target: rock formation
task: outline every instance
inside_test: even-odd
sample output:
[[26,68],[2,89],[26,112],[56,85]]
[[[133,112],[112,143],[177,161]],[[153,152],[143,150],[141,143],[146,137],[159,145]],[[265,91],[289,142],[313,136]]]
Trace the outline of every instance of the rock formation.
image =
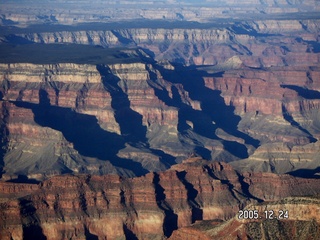
[[[319,0],[262,0],[191,1],[187,0],[83,1],[14,1],[2,0],[0,7],[0,239],[237,239],[320,239],[319,201],[320,191],[320,142],[320,39]],[[244,212],[256,215],[242,218]]]
[[[216,162],[209,164],[205,161],[198,158],[194,158],[185,161],[164,172],[156,173],[149,173],[145,176],[133,178],[125,178],[114,175],[95,176],[91,175],[71,175],[55,176],[38,184],[25,184],[1,182],[1,199],[0,210],[1,216],[0,233],[3,239],[20,239],[24,238],[51,239],[69,238],[74,239],[102,238],[115,239],[161,239],[165,236],[177,239],[185,233],[185,227],[203,220],[218,219],[222,221],[230,220],[223,225],[226,229],[230,224],[242,226],[236,233],[258,234],[249,231],[256,222],[240,220],[233,218],[245,205],[249,209],[253,208],[263,212],[266,207],[275,210],[280,209],[287,209],[290,214],[290,221],[283,223],[292,226],[291,221],[309,221],[313,215],[315,222],[319,224],[316,199],[312,200],[305,198],[282,199],[292,195],[299,196],[320,194],[319,179],[305,179],[297,178],[287,175],[277,175],[268,173],[252,174],[240,174],[232,169],[228,164]],[[220,237],[223,233],[220,226],[218,233]],[[256,203],[265,201],[264,205],[256,205]],[[297,229],[300,225],[293,225],[293,229]],[[309,212],[303,216],[302,212]]]
[[[70,43],[80,45],[100,45],[111,48],[119,46],[136,49],[120,50],[110,63],[87,64],[73,63],[55,63],[60,59],[52,57],[52,63],[45,64],[33,63],[4,63],[0,65],[2,109],[3,149],[5,171],[9,178],[21,173],[40,179],[44,171],[48,175],[69,171],[95,174],[116,173],[132,176],[165,169],[194,153],[208,159],[230,162],[240,159],[248,159],[233,165],[238,169],[244,166],[248,169],[284,173],[306,167],[314,170],[318,167],[319,109],[320,105],[319,82],[319,55],[318,46],[319,20],[304,16],[299,20],[275,20],[235,22],[224,27],[178,29],[162,28],[124,28],[112,30],[79,30],[23,33],[3,36],[9,42],[44,43],[51,47],[55,43]],[[80,126],[81,121],[92,128],[81,133],[82,140],[74,136],[78,133],[73,127]],[[125,159],[140,169],[135,171],[120,163]],[[19,169],[13,168],[20,159],[30,159]],[[40,163],[44,154],[50,157],[44,169]],[[113,150],[108,152],[100,141],[106,141]],[[33,141],[28,141],[23,136],[33,136]],[[59,119],[52,122],[46,116]],[[72,125],[63,125],[62,121]],[[94,139],[94,133],[100,136]],[[40,152],[35,153],[34,147]]]
[[55,1],[54,3],[50,1],[44,1],[41,5],[24,1],[20,1],[18,5],[10,1],[4,0],[2,4],[0,23],[5,24],[13,24],[23,26],[34,24],[51,24],[74,25],[81,23],[114,22],[128,20],[168,20],[208,22],[215,18],[222,19],[227,19],[231,17],[243,16],[255,19],[256,15],[265,17],[266,14],[285,14],[306,13],[314,11],[319,11],[319,2],[315,0],[295,1],[290,1],[268,0],[264,1],[256,0],[245,0],[237,1],[231,0],[223,1],[218,1],[212,0],[195,2],[186,0],[184,1],[169,0],[157,1],[108,1],[97,1],[89,3],[85,1]]
[[[278,201],[248,206],[245,211],[256,211],[261,218],[257,219],[239,219],[239,215],[236,216],[228,221],[223,223],[217,220],[205,221],[200,221],[188,227],[181,228],[173,232],[172,236],[168,239],[176,240],[185,239],[229,239],[227,240],[239,239],[316,239],[320,237],[320,223],[317,214],[319,214],[319,198],[301,197],[292,197]],[[288,213],[285,217],[278,218],[283,212]],[[269,214],[273,214],[272,219]]]

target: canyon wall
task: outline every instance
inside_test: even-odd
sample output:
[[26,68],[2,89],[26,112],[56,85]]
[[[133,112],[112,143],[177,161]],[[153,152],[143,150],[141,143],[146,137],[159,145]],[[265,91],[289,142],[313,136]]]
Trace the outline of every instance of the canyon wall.
[[299,1],[290,1],[268,0],[264,1],[258,0],[248,0],[236,1],[232,0],[224,1],[213,1],[193,2],[187,1],[110,1],[106,2],[102,1],[91,2],[79,1],[75,3],[74,1],[58,1],[54,3],[50,1],[44,1],[41,5],[31,3],[27,1],[20,1],[18,6],[9,1],[4,1],[2,4],[0,23],[24,26],[35,24],[53,24],[74,25],[84,23],[95,23],[100,22],[105,23],[135,20],[165,20],[169,21],[176,20],[207,22],[213,19],[226,19],[237,16],[243,16],[255,19],[256,14],[265,18],[269,14],[284,14],[307,13],[313,11],[319,11],[319,4],[317,0]]
[[[27,63],[18,58],[13,62],[14,56],[3,61],[0,67],[1,81],[0,92],[1,102],[2,160],[3,177],[9,180],[23,173],[31,178],[41,179],[59,173],[73,172],[98,174],[115,173],[127,176],[142,175],[151,171],[162,171],[190,156],[197,155],[209,160],[231,162],[235,168],[259,171],[271,171],[281,173],[293,172],[304,167],[318,171],[320,126],[319,117],[320,97],[319,38],[320,22],[315,12],[304,14],[312,5],[317,12],[318,4],[310,2],[279,2],[275,5],[295,7],[302,4],[306,7],[296,14],[272,14],[260,13],[259,18],[253,19],[245,17],[220,21],[216,19],[202,24],[193,22],[153,22],[145,21],[139,25],[124,23],[118,25],[96,24],[92,25],[62,26],[53,23],[49,28],[37,26],[9,30],[1,35],[1,43],[8,47],[11,43],[19,48],[31,46],[71,47],[78,46],[80,50],[85,45],[99,51],[117,49],[117,55],[110,51],[110,62],[106,63],[100,55],[96,64],[82,64],[72,59],[71,63],[63,63],[58,56],[53,57],[52,63],[41,64],[41,55]],[[263,7],[271,6],[277,11],[273,1],[264,1]],[[17,162],[25,162],[17,168]],[[235,2],[229,1],[235,7]]]
[[[76,239],[98,238],[119,239],[161,239],[172,235],[173,239],[177,234],[174,230],[179,229],[196,222],[204,220],[219,219],[223,221],[230,219],[248,204],[266,201],[275,201],[292,195],[301,196],[319,194],[319,179],[301,179],[286,175],[264,174],[266,173],[242,175],[233,170],[229,164],[216,162],[209,164],[198,158],[193,158],[175,166],[171,169],[160,173],[150,173],[141,177],[128,179],[114,175],[97,176],[87,175],[72,175],[56,176],[38,184],[22,184],[1,182],[1,201],[0,208],[1,216],[0,233],[3,239],[20,239],[24,237],[43,239],[59,239],[63,238]],[[301,219],[301,212],[304,208],[286,201],[277,203],[267,203],[268,207],[275,210],[284,208],[290,210],[290,220]],[[306,202],[306,208],[311,209],[312,203]],[[265,207],[257,205],[261,212]],[[303,215],[304,219],[309,219],[308,215]]]
[[[175,240],[186,239],[263,239],[270,239],[282,237],[284,239],[316,239],[320,237],[319,224],[319,219],[317,214],[319,214],[319,198],[301,197],[292,197],[278,201],[270,202],[257,205],[251,205],[244,211],[257,211],[258,215],[261,216],[261,219],[239,219],[239,213],[232,219],[224,223],[222,223],[216,220],[208,221],[199,221],[191,226],[182,228],[175,231],[169,239]],[[283,216],[287,213],[286,217],[281,217],[277,219],[276,217],[280,216],[279,213]],[[274,213],[272,219],[268,214]]]
[[[280,173],[296,170],[306,163],[309,168],[315,168],[318,163],[319,113],[319,54],[316,43],[319,26],[319,21],[292,21],[292,26],[283,20],[275,21],[242,23],[226,29],[125,29],[108,32],[114,36],[106,41],[106,32],[86,32],[38,33],[18,36],[27,40],[49,44],[57,41],[80,44],[104,44],[100,42],[89,42],[89,38],[122,45],[132,45],[140,47],[129,51],[136,57],[133,62],[121,63],[121,57],[112,64],[97,64],[59,63],[47,64],[15,63],[1,64],[2,129],[7,133],[3,135],[4,153],[4,164],[9,178],[20,171],[38,178],[45,172],[50,175],[61,172],[120,173],[131,176],[165,169],[194,153],[206,158],[229,162],[240,159],[249,159],[236,164],[250,168],[255,164],[257,170],[269,171],[273,168]],[[119,163],[118,159],[124,159],[141,169],[134,172],[123,164]],[[80,120],[89,126],[78,138],[80,124],[71,123]],[[29,159],[19,170],[13,168],[20,159]],[[46,165],[51,167],[45,167],[38,162],[44,158],[49,158]],[[298,40],[292,34],[297,32],[303,37]],[[46,116],[60,119],[54,122]],[[103,146],[102,141],[108,141],[107,147]],[[32,135],[33,141],[27,140]],[[130,54],[124,50],[122,54]]]

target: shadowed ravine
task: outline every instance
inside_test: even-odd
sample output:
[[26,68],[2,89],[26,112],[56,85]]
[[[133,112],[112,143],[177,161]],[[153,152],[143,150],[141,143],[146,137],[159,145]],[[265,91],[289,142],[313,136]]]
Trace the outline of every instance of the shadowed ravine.
[[[254,146],[255,148],[259,146],[260,142],[248,135],[238,130],[237,126],[241,119],[240,117],[234,114],[234,107],[226,105],[220,91],[216,90],[212,90],[206,87],[203,78],[203,76],[207,73],[195,70],[191,73],[185,74],[188,70],[186,68],[179,66],[177,71],[173,72],[162,68],[163,67],[156,66],[165,79],[175,84],[182,84],[185,90],[189,92],[190,98],[201,103],[201,111],[193,109],[191,106],[187,105],[181,101],[178,91],[173,87],[172,91],[173,95],[172,99],[168,98],[168,92],[155,89],[156,95],[169,106],[179,107],[179,122],[178,129],[180,133],[184,135],[189,127],[186,123],[187,120],[191,121],[194,126],[194,131],[200,135],[213,139],[220,140],[223,144],[226,150],[239,158],[247,158],[248,156],[247,147],[243,144],[234,141],[230,141],[219,138],[214,132],[219,128],[223,129],[227,133],[236,137],[243,139],[245,143]],[[199,154],[205,158],[208,154],[203,148],[199,150]],[[155,75],[152,81],[156,81]]]
[[157,204],[158,207],[163,211],[164,211],[165,216],[163,222],[163,232],[166,237],[170,237],[173,231],[177,229],[178,229],[178,216],[174,212],[167,202],[165,201],[166,197],[164,193],[165,189],[160,185],[160,178],[158,173],[154,173],[154,177],[153,182],[155,189],[155,193]]
[[198,194],[198,192],[191,183],[186,180],[186,176],[187,172],[185,171],[181,171],[183,172],[178,172],[176,173],[178,178],[185,187],[187,191],[187,200],[192,212],[191,217],[191,222],[194,223],[198,220],[203,220],[203,209],[201,209],[200,205],[196,202],[196,198]]
[[[2,121],[0,123],[0,134],[2,137],[0,144],[0,178],[1,178],[4,165],[4,157],[5,155],[8,142],[8,141],[7,137],[9,133],[7,128],[6,126],[8,115],[8,109],[7,111],[6,107],[2,107],[2,112],[1,114],[3,117]],[[0,104],[7,104],[4,102],[0,101]],[[0,95],[0,99],[2,98]],[[1,91],[0,94],[1,96]]]
[[44,90],[40,90],[40,104],[36,104],[24,102],[14,102],[15,106],[31,109],[34,114],[34,119],[36,123],[44,127],[49,127],[58,131],[62,132],[65,138],[74,145],[74,149],[84,156],[97,158],[101,160],[109,160],[115,167],[119,167],[133,171],[138,176],[145,174],[147,170],[143,168],[141,164],[128,159],[119,158],[117,155],[118,151],[124,147],[125,140],[117,134],[108,132],[102,129],[99,125],[96,117],[85,114],[81,114],[76,112],[71,109],[62,107],[50,106],[47,94]]
[[97,68],[101,75],[103,84],[105,88],[110,94],[112,98],[111,105],[115,112],[115,118],[120,127],[121,134],[124,140],[131,145],[140,148],[145,149],[149,151],[155,155],[159,156],[161,162],[168,168],[176,163],[174,157],[166,153],[161,150],[151,148],[146,137],[147,131],[147,127],[142,124],[142,115],[135,111],[130,107],[130,101],[127,94],[119,86],[120,79],[116,76],[112,74],[110,69],[106,66],[102,65],[98,65]]
[[25,199],[23,199],[19,201],[20,213],[22,217],[23,238],[23,239],[28,240],[38,239],[41,240],[46,240],[47,238],[43,233],[40,222],[39,223],[39,218],[36,213],[36,209],[37,210],[34,206],[32,201]]

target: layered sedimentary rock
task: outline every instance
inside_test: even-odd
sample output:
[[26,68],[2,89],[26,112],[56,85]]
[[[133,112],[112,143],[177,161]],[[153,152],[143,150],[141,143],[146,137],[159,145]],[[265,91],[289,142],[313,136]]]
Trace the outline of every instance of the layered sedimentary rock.
[[269,14],[298,13],[319,10],[319,4],[316,0],[300,1],[277,1],[273,0],[267,1],[251,0],[238,2],[233,0],[228,1],[209,1],[192,3],[188,1],[110,1],[107,3],[103,1],[99,1],[92,3],[88,3],[84,1],[80,1],[76,3],[73,1],[61,1],[53,3],[49,1],[45,1],[40,5],[24,1],[20,1],[18,6],[9,1],[2,2],[3,6],[1,13],[0,23],[24,26],[26,25],[43,23],[60,24],[71,24],[120,21],[136,19],[141,20],[179,20],[208,22],[214,18],[225,18],[232,17],[243,14],[264,17]]
[[[62,26],[54,25],[47,29],[36,26],[19,29],[9,29],[0,37],[3,45],[18,44],[20,49],[29,46],[77,46],[82,50],[83,45],[95,45],[90,48],[84,48],[84,53],[93,50],[109,50],[115,47],[121,47],[107,64],[102,55],[96,56],[97,64],[59,63],[59,57],[53,57],[52,64],[41,64],[41,56],[26,63],[14,57],[15,52],[3,61],[9,63],[0,65],[1,79],[2,119],[1,124],[3,165],[9,179],[11,175],[48,173],[49,169],[38,163],[47,150],[51,160],[49,165],[60,170],[51,172],[116,173],[127,175],[142,175],[149,171],[164,170],[191,155],[199,155],[208,160],[230,161],[243,160],[232,164],[238,169],[242,168],[285,173],[306,167],[317,172],[319,148],[318,143],[320,129],[319,114],[320,100],[319,18],[316,13],[304,14],[312,5],[317,12],[318,3],[312,2],[277,2],[278,7],[283,4],[292,7],[304,5],[299,14],[291,15],[281,14],[267,15],[268,8],[278,11],[273,1],[265,1],[259,18],[253,19],[245,17],[221,22],[216,19],[203,25],[198,23],[174,22],[160,24],[147,21],[138,26],[133,23],[127,24]],[[13,168],[16,162],[23,159],[28,159],[18,171]],[[121,161],[132,164],[134,171]],[[37,146],[42,149],[36,157]],[[83,124],[89,127],[82,132]],[[211,8],[202,8],[204,13]],[[17,59],[18,63],[12,63],[12,59]],[[32,140],[28,142],[28,136],[33,136]],[[48,120],[47,115],[56,121]]]
[[[166,105],[154,95],[154,88],[150,86],[150,71],[145,63],[134,63],[130,64],[100,65],[58,64],[46,65],[24,64],[2,64],[3,100],[1,106],[2,112],[3,128],[7,130],[5,147],[7,152],[4,163],[9,174],[20,171],[32,173],[40,173],[42,168],[50,176],[49,170],[60,172],[63,168],[78,172],[89,158],[93,166],[88,167],[88,172],[98,172],[103,168],[112,173],[114,168],[98,162],[102,160],[114,161],[121,157],[132,159],[137,159],[148,169],[166,169],[158,159],[165,152],[153,150],[153,145],[157,148],[161,147],[161,142],[154,140],[155,144],[149,143],[147,138],[156,138],[158,133],[169,134],[172,142],[177,142],[177,110]],[[19,160],[24,159],[25,164],[14,170],[13,168]],[[84,126],[88,128],[84,131],[80,130]],[[39,168],[35,171],[30,169]],[[143,163],[144,159],[149,160]],[[129,145],[125,146],[126,141]],[[124,149],[121,153],[117,152]]]
[[[248,174],[242,175],[233,170],[228,164],[216,162],[210,165],[197,157],[186,161],[165,172],[157,173],[150,173],[142,177],[128,179],[113,175],[98,176],[84,175],[74,175],[56,176],[38,184],[22,184],[1,182],[1,233],[2,239],[20,239],[24,237],[59,239],[65,237],[73,239],[85,239],[91,237],[114,239],[159,239],[171,236],[175,239],[185,232],[185,227],[198,221],[216,219],[223,221],[231,219],[222,226],[248,224],[255,223],[231,218],[247,205],[259,201],[275,201],[293,195],[299,196],[319,194],[319,179],[301,179],[284,175],[280,176],[273,174]],[[292,199],[266,203],[267,208],[276,211],[281,208],[289,211],[290,221],[309,221],[312,214],[318,222],[316,204],[306,199],[299,200]],[[263,213],[265,205],[250,205],[248,209],[255,208]],[[222,235],[221,227],[217,236]],[[244,227],[237,231],[245,231]],[[309,213],[302,216],[302,212]],[[182,228],[176,232],[172,231]]]
[[231,240],[236,239],[268,239],[272,238],[295,239],[317,239],[320,235],[320,223],[317,214],[319,214],[319,198],[301,197],[294,197],[290,198],[286,198],[280,201],[271,202],[258,205],[254,205],[248,206],[245,211],[257,211],[259,218],[255,220],[251,219],[239,219],[239,215],[224,223],[217,221],[200,221],[189,227],[185,227],[175,231],[169,239],[227,239]]
[[[2,106],[3,151],[7,174],[17,174],[21,171],[26,174],[40,174],[52,168],[52,174],[67,171],[99,173],[114,172],[123,167],[116,159],[126,159],[138,164],[140,170],[136,172],[129,171],[129,175],[165,169],[194,152],[208,159],[216,159],[229,162],[238,159],[263,160],[257,166],[256,170],[271,170],[269,160],[285,160],[283,164],[271,164],[277,172],[282,173],[295,170],[302,166],[301,160],[309,162],[308,168],[317,167],[319,128],[319,85],[318,80],[319,70],[316,62],[302,63],[298,66],[269,67],[264,69],[253,69],[246,66],[241,55],[232,57],[220,64],[193,69],[183,66],[175,66],[166,61],[157,62],[142,49],[136,51],[141,60],[130,63],[101,64],[95,65],[69,63],[51,64],[32,64],[18,63],[1,65],[2,84],[1,88]],[[51,161],[48,168],[38,164],[45,154]],[[13,168],[19,159],[30,159],[18,170]],[[89,126],[84,132],[80,131],[82,124]],[[249,169],[254,165],[246,164]],[[26,140],[32,136],[32,141]],[[283,144],[288,147],[281,148]]]
[[4,36],[8,41],[17,42],[31,42],[51,44],[56,43],[72,43],[79,44],[100,45],[105,47],[126,46],[138,46],[151,51],[157,60],[168,60],[183,63],[189,65],[209,65],[224,64],[224,67],[230,67],[232,57],[239,56],[240,62],[247,66],[256,68],[278,66],[300,66],[306,64],[307,67],[317,65],[319,61],[319,57],[317,53],[317,45],[319,29],[319,19],[305,19],[302,16],[299,20],[273,20],[230,22],[225,26],[217,24],[208,24],[208,28],[204,28],[200,25],[193,28],[179,27],[174,28],[169,24],[156,28],[152,27],[138,28],[125,28],[109,30],[84,30],[54,31],[54,27],[49,33],[44,31],[15,34]]

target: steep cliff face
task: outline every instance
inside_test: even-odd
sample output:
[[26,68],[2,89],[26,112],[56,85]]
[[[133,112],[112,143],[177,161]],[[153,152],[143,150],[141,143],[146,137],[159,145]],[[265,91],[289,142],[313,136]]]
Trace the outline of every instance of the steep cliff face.
[[[250,203],[268,200],[274,201],[293,194],[301,196],[320,192],[318,179],[302,179],[286,176],[278,176],[274,174],[246,175],[241,175],[236,172],[227,164],[217,162],[203,166],[203,160],[194,158],[176,166],[172,169],[159,173],[150,173],[142,177],[128,179],[113,175],[98,176],[84,175],[75,175],[55,176],[37,185],[33,184],[1,183],[1,235],[3,239],[18,239],[24,237],[31,237],[53,239],[69,238],[74,239],[85,239],[89,237],[115,239],[160,239],[165,236],[177,236],[174,230],[179,229],[201,220],[219,219],[224,220],[231,219],[239,210]],[[317,205],[307,201],[303,207],[300,202],[296,205],[288,200],[276,203],[267,203],[267,207],[271,209],[289,209],[291,220],[310,220],[308,215],[300,215],[305,211],[304,207],[316,216],[316,212],[310,210]],[[259,188],[267,190],[268,196],[261,195]],[[258,205],[258,209],[263,211],[264,207]],[[241,223],[247,221],[231,220]],[[282,194],[278,194],[280,187]]]
[[[53,24],[48,30],[38,26],[32,26],[21,29],[7,29],[1,37],[3,46],[18,45],[0,65],[1,80],[2,118],[1,122],[3,167],[6,179],[21,173],[39,177],[43,174],[65,172],[98,173],[117,173],[131,176],[144,174],[149,171],[164,170],[193,154],[198,155],[206,159],[229,162],[242,159],[233,165],[238,169],[242,168],[285,173],[304,167],[310,168],[317,172],[319,148],[318,140],[320,135],[319,112],[320,105],[319,32],[320,26],[318,16],[314,13],[308,15],[302,12],[313,6],[316,12],[317,3],[264,1],[263,6],[278,11],[276,6],[288,5],[292,7],[307,4],[301,13],[293,15],[281,14],[269,15],[264,13],[254,20],[246,17],[223,22],[216,19],[203,24],[192,22],[165,22],[159,23],[146,21],[137,26],[133,22],[125,24],[61,26]],[[78,58],[70,57],[70,63],[49,51],[36,57],[25,63],[18,57],[25,51],[24,46],[58,48],[63,47],[79,50]],[[18,169],[14,169],[15,162],[29,159]],[[81,64],[89,53],[93,52],[87,60],[96,64]],[[47,159],[48,168],[40,164],[43,158]],[[205,12],[212,8],[200,8]],[[135,166],[133,170],[125,165]],[[32,140],[28,141],[28,136],[33,136]],[[89,127],[81,131],[84,125]]]
[[[103,65],[56,64],[48,65],[20,64],[12,64],[2,65],[2,86],[3,100],[1,105],[3,114],[3,127],[8,133],[2,137],[7,140],[4,147],[8,153],[4,158],[5,170],[9,175],[21,172],[26,172],[34,177],[44,172],[49,175],[60,172],[69,171],[82,172],[84,166],[88,172],[115,172],[114,164],[121,168],[122,163],[117,164],[115,160],[120,158],[135,159],[142,164],[139,171],[145,169],[165,169],[174,162],[162,163],[159,158],[165,156],[165,152],[153,148],[161,148],[161,142],[156,140],[158,134],[169,135],[172,142],[178,142],[177,135],[178,113],[176,109],[166,105],[155,96],[154,89],[149,85],[150,75],[147,65],[143,63]],[[15,167],[17,161],[24,161],[23,165]],[[127,166],[128,174],[133,171]],[[153,138],[153,142],[149,143],[148,138]],[[174,152],[169,146],[168,151]]]
[[259,21],[243,21],[227,23],[225,27],[221,24],[209,24],[207,28],[200,27],[190,28],[181,28],[177,27],[173,29],[171,25],[157,28],[126,28],[107,30],[94,31],[94,30],[46,32],[45,31],[8,35],[6,41],[46,43],[46,44],[61,43],[87,44],[92,45],[100,45],[104,47],[127,46],[138,46],[152,52],[157,60],[168,60],[174,62],[178,62],[189,65],[210,65],[225,64],[219,67],[230,67],[232,57],[239,56],[240,62],[247,66],[256,68],[278,66],[278,67],[291,66],[300,66],[304,64],[311,66],[317,65],[319,59],[317,47],[318,35],[320,24],[319,19],[309,19],[305,20],[302,16],[302,20],[270,20],[266,19]]
[[[313,67],[300,66],[296,67],[269,67],[268,71],[260,69],[256,70],[243,65],[241,56],[235,56],[221,64],[194,69],[185,66],[173,65],[166,61],[157,62],[141,49],[135,53],[140,56],[140,61],[129,63],[101,64],[95,65],[69,63],[51,64],[32,64],[28,63],[0,64],[1,73],[2,123],[3,164],[7,177],[28,173],[29,177],[42,178],[41,174],[51,175],[63,172],[117,173],[128,175],[141,175],[148,171],[163,170],[180,161],[191,153],[195,153],[207,159],[214,159],[228,162],[249,157],[250,161],[238,162],[239,167],[246,163],[246,169],[270,170],[282,173],[295,170],[307,162],[310,169],[317,166],[319,128],[318,119],[319,102],[318,81],[319,70],[317,66]],[[140,170],[133,170],[117,160],[125,160]],[[270,159],[285,162],[280,164],[268,163]],[[24,164],[17,167],[16,163],[24,159]],[[83,126],[88,126],[83,132]],[[258,160],[259,164],[252,164]]]
[[[216,221],[201,221],[189,227],[185,227],[175,231],[169,239],[226,239],[230,240],[237,239],[271,239],[275,238],[292,239],[317,239],[320,235],[320,223],[317,215],[319,211],[319,198],[298,197],[286,198],[280,201],[270,202],[262,204],[248,206],[247,211],[256,211],[261,218],[255,220],[245,219],[239,219],[239,214],[227,222],[223,223]],[[278,219],[276,217],[280,216],[279,213],[283,216]],[[270,217],[271,212],[274,216]]]

